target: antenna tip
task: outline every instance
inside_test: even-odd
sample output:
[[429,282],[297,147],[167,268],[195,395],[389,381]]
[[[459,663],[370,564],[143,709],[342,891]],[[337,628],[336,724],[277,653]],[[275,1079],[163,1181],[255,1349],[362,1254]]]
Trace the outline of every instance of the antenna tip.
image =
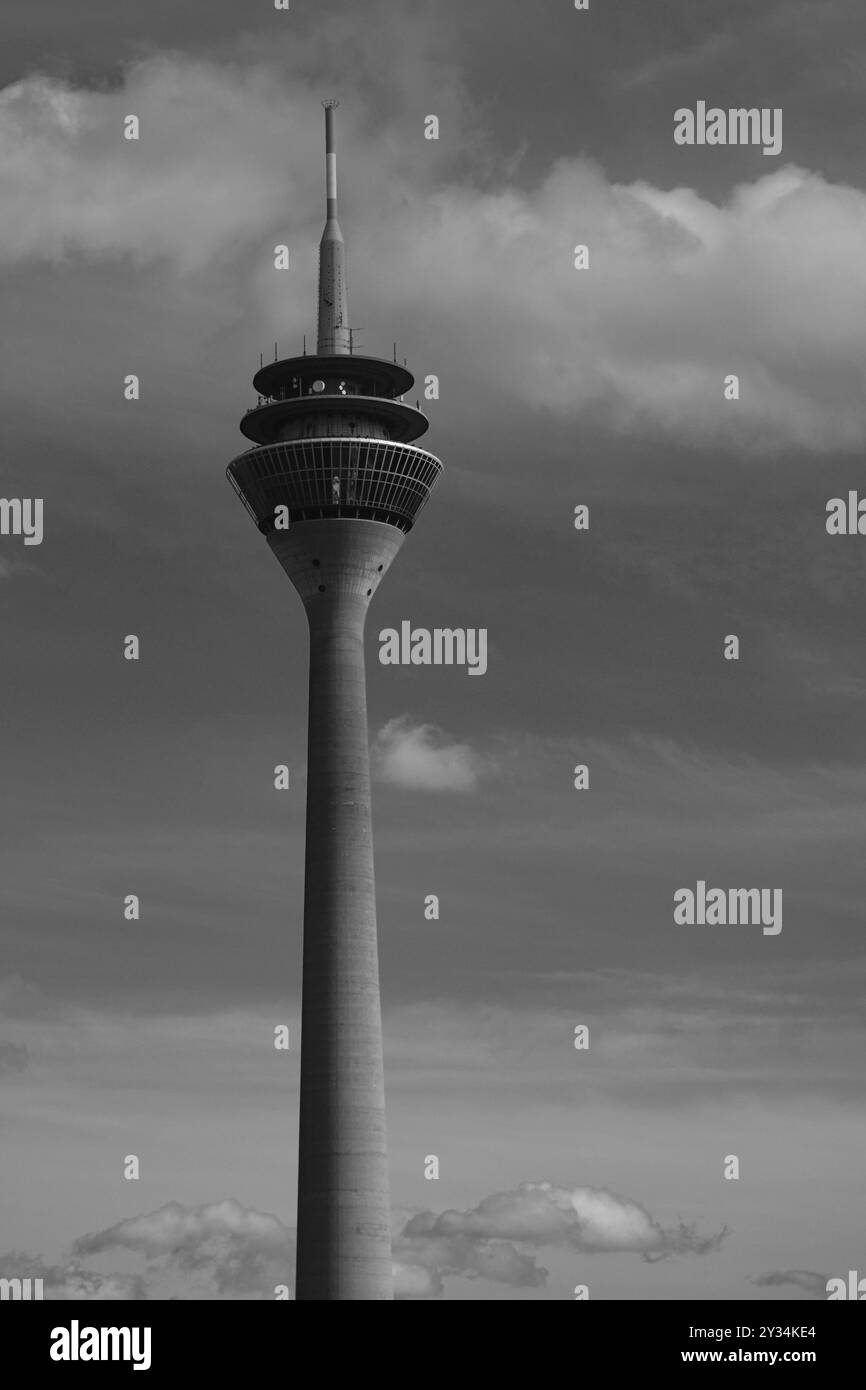
[[326,109],[333,109],[339,106],[340,103],[338,99],[327,99],[322,101],[322,106]]

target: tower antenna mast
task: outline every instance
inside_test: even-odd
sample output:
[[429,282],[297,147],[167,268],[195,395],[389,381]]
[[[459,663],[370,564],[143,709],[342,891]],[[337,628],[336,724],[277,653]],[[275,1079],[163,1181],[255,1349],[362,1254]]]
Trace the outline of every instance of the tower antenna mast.
[[336,126],[335,112],[339,104],[334,98],[322,102],[325,112],[326,126],[325,178],[326,182],[326,220],[320,244],[319,263],[319,285],[317,351],[321,355],[351,354],[351,344],[349,328],[346,267],[346,249],[338,218],[337,185]]

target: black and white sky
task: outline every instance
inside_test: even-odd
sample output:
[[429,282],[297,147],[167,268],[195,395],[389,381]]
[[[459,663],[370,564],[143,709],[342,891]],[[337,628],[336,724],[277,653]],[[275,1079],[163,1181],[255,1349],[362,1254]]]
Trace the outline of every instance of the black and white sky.
[[[827,535],[826,501],[866,485],[866,187],[863,170],[866,13],[860,0],[595,0],[581,13],[567,0],[294,0],[286,13],[267,0],[5,0],[0,58],[0,492],[45,500],[43,544],[0,536],[2,794],[0,798],[0,1274],[44,1273],[49,1298],[266,1298],[293,1276],[307,661],[302,606],[225,481],[260,353],[291,355],[314,330],[316,254],[323,218],[322,97],[339,97],[341,223],[348,243],[350,309],[362,349],[441,379],[426,440],[446,472],[369,614],[367,649],[392,1184],[402,1296],[457,1299],[596,1299],[808,1299],[864,1260],[864,538]],[[379,630],[412,624],[488,629],[488,672],[379,665]],[[674,110],[697,104],[783,109],[783,150],[675,145]],[[675,925],[673,892],[697,883],[784,890],[784,929]],[[274,791],[275,764],[290,765],[291,790]],[[125,635],[140,636],[141,660],[123,660]],[[279,1023],[292,1028],[288,1055],[272,1046]],[[274,270],[276,244],[290,246],[291,271]],[[141,896],[141,921],[123,920],[129,893]],[[723,659],[725,635],[740,636],[740,661]],[[573,789],[575,764],[589,765],[590,790]],[[440,896],[440,921],[424,920],[425,895]],[[589,245],[590,270],[574,270],[575,244]],[[590,507],[590,530],[574,531],[575,505]],[[141,400],[123,399],[128,373],[140,376]],[[574,1050],[575,1025],[590,1026],[589,1051]],[[140,117],[140,140],[122,138],[128,113]],[[727,374],[740,376],[740,400],[724,400]],[[439,116],[440,140],[424,140],[426,115]]]

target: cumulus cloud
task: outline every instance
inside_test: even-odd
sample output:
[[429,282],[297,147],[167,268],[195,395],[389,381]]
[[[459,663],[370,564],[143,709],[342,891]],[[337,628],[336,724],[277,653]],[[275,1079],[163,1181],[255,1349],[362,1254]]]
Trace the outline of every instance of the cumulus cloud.
[[379,779],[394,785],[421,790],[463,792],[473,791],[483,776],[493,768],[490,762],[475,752],[468,744],[452,742],[434,725],[415,725],[407,715],[390,721],[378,732],[374,748],[374,760]]
[[[694,1227],[681,1223],[665,1229],[638,1203],[603,1190],[581,1187],[567,1190],[547,1182],[524,1182],[514,1190],[488,1196],[468,1211],[422,1212],[410,1216],[395,1239],[394,1248],[401,1265],[402,1297],[436,1297],[444,1276],[480,1277],[517,1287],[539,1287],[545,1284],[548,1272],[537,1264],[533,1255],[518,1247],[559,1247],[582,1253],[634,1253],[651,1262],[678,1254],[707,1254],[719,1249],[727,1231],[700,1236]],[[421,1270],[416,1280],[404,1271]]]
[[462,1212],[449,1210],[436,1217],[424,1212],[408,1222],[405,1235],[443,1236],[464,1235],[487,1238],[504,1238],[539,1245],[564,1245],[585,1253],[628,1251],[653,1259],[680,1253],[703,1254],[718,1248],[726,1232],[711,1236],[699,1236],[694,1229],[681,1223],[673,1229],[663,1229],[641,1205],[603,1190],[583,1187],[565,1189],[546,1182],[524,1182],[512,1191],[502,1192],[483,1199],[475,1208]]
[[[760,452],[786,441],[815,449],[852,446],[866,438],[863,386],[866,333],[851,297],[866,292],[866,270],[859,252],[866,229],[866,194],[790,166],[735,188],[720,206],[687,188],[661,189],[644,182],[618,186],[584,159],[559,161],[535,190],[444,191],[433,199],[438,215],[413,238],[414,270],[433,291],[424,320],[459,321],[464,348],[493,364],[500,380],[533,404],[568,418],[584,408],[629,433],[647,425],[693,443],[726,440]],[[573,269],[573,248],[578,239],[590,248],[590,270]],[[740,401],[725,401],[722,386],[729,372],[740,376]]]
[[24,1071],[27,1067],[29,1062],[28,1048],[24,1045],[19,1045],[11,1042],[0,1040],[0,1075]]
[[74,1256],[92,1256],[112,1250],[125,1250],[143,1255],[149,1261],[161,1260],[177,1272],[206,1276],[220,1294],[258,1294],[272,1298],[274,1284],[292,1283],[295,1245],[293,1234],[274,1216],[244,1207],[231,1198],[220,1202],[191,1207],[171,1202],[154,1211],[127,1219],[100,1231],[80,1237],[73,1245]]
[[826,1299],[827,1295],[826,1287],[829,1276],[806,1270],[786,1270],[782,1271],[770,1271],[757,1276],[750,1281],[760,1287],[776,1287],[793,1286],[801,1289],[812,1299]]
[[[388,136],[372,130],[365,98],[349,84],[353,177],[368,195],[354,200],[346,230],[366,254],[365,283],[385,322],[422,322],[431,356],[471,363],[474,378],[522,403],[570,418],[585,410],[623,432],[653,430],[689,443],[724,442],[755,453],[794,444],[816,450],[860,447],[866,440],[866,318],[858,311],[866,292],[866,193],[798,167],[784,166],[735,188],[717,204],[689,189],[615,183],[579,153],[556,162],[532,188],[516,185],[505,155],[497,166],[476,149],[480,179],[444,165],[441,151],[417,160],[417,120],[406,115],[409,93],[397,89]],[[245,278],[256,263],[262,268],[261,302],[283,325],[299,279],[275,292],[269,259],[276,229],[309,255],[300,257],[311,295],[321,198],[319,105],[307,81],[257,59],[225,66],[174,56],[153,58],[129,67],[123,86],[111,91],[78,90],[48,77],[29,77],[0,91],[0,263],[78,255],[166,261],[179,272],[200,271],[234,254]],[[447,94],[472,152],[475,116],[454,89]],[[140,116],[142,139],[124,141],[121,123],[129,112]],[[740,377],[740,400],[725,401],[722,380],[732,372]],[[590,269],[574,270],[574,245],[589,246]]]

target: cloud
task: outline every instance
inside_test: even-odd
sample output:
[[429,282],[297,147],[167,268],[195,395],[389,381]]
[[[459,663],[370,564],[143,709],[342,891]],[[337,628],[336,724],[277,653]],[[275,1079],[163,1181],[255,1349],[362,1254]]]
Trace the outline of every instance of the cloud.
[[703,1254],[719,1248],[726,1232],[704,1237],[683,1224],[666,1231],[637,1203],[602,1190],[582,1187],[567,1190],[546,1182],[523,1182],[516,1190],[499,1193],[482,1200],[476,1207],[465,1212],[447,1211],[436,1217],[427,1212],[411,1219],[403,1232],[408,1236],[445,1236],[464,1235],[483,1238],[504,1238],[539,1245],[562,1245],[586,1253],[629,1251],[654,1260],[668,1255],[688,1253]]
[[666,43],[666,51],[643,62],[637,67],[623,74],[619,82],[624,89],[663,84],[685,73],[714,64],[728,56],[735,47],[735,38],[731,32],[717,31],[706,35],[699,40],[680,49],[672,49]]
[[120,1301],[143,1300],[147,1298],[146,1284],[142,1276],[113,1273],[103,1274],[83,1268],[76,1260],[63,1265],[50,1265],[40,1257],[11,1252],[0,1258],[0,1278],[43,1279],[43,1298],[47,1301]]
[[[78,90],[46,77],[29,77],[0,91],[0,183],[7,201],[3,215],[0,260],[14,263],[22,259],[57,261],[74,254],[97,258],[127,255],[140,262],[170,257],[181,271],[195,270],[221,254],[237,239],[264,230],[269,201],[253,156],[253,121],[265,94],[255,92],[256,76],[237,73],[220,96],[212,68],[186,60],[154,59],[129,69],[123,89],[112,92]],[[142,130],[138,141],[123,139],[124,116],[136,113]]]
[[485,1279],[517,1287],[541,1287],[548,1274],[520,1245],[558,1247],[585,1254],[602,1253],[636,1253],[650,1263],[678,1254],[706,1254],[718,1250],[727,1233],[726,1229],[712,1235],[699,1235],[694,1227],[682,1223],[666,1230],[639,1204],[606,1191],[582,1187],[567,1190],[546,1182],[522,1182],[517,1189],[488,1196],[468,1211],[422,1212],[411,1215],[395,1239],[394,1250],[400,1264],[401,1297],[437,1297],[443,1278],[452,1275]]
[[483,1278],[491,1282],[517,1288],[542,1287],[546,1281],[549,1272],[538,1265],[533,1255],[520,1250],[511,1242],[459,1233],[447,1235],[438,1235],[429,1222],[436,1222],[431,1213],[413,1217],[393,1244],[398,1263],[395,1267],[395,1295],[399,1298],[438,1297],[444,1290],[444,1277],[459,1276],[471,1279]]
[[[719,206],[688,188],[660,189],[645,181],[618,186],[584,159],[558,161],[536,189],[527,192],[505,187],[492,194],[445,189],[433,199],[435,214],[413,239],[414,271],[436,295],[423,308],[426,323],[461,323],[461,342],[528,403],[567,420],[587,409],[608,425],[632,434],[644,426],[695,444],[725,441],[758,453],[786,442],[814,449],[852,447],[866,439],[866,412],[862,394],[866,333],[850,299],[852,284],[862,299],[866,272],[858,251],[866,228],[866,194],[789,166],[739,186]],[[573,270],[573,246],[580,241],[590,248],[590,269]],[[725,401],[722,383],[729,372],[740,377],[740,400]],[[389,249],[396,254],[397,225]]]
[[[446,23],[396,15],[388,5],[379,6],[387,22],[376,25],[369,13],[316,16],[316,23],[287,42],[245,42],[235,59],[225,63],[168,51],[128,63],[112,86],[81,87],[40,73],[27,76],[0,90],[0,264],[127,258],[140,265],[163,261],[177,274],[195,273],[230,256],[248,265],[257,245],[272,263],[274,230],[281,226],[298,250],[298,226],[315,228],[323,217],[321,84],[317,69],[323,52],[329,52],[327,73],[352,111],[352,163],[363,185],[367,168],[386,186],[395,161],[410,166],[409,140],[383,151],[366,76],[378,78],[389,47],[396,59],[404,42],[413,45],[412,72],[404,83],[396,60],[388,93],[392,116],[411,110],[413,130],[421,131],[414,80],[421,75],[435,82],[440,116],[450,115],[459,101],[455,70],[440,55]],[[139,118],[138,139],[124,138],[129,115]],[[425,150],[428,173],[439,164],[438,150]],[[309,239],[309,263],[312,270],[320,228]],[[273,274],[268,277],[267,297],[273,298]]]
[[232,1199],[190,1208],[173,1201],[154,1211],[122,1221],[103,1230],[79,1238],[73,1245],[74,1256],[91,1256],[118,1249],[138,1253],[151,1262],[162,1258],[167,1266],[181,1273],[206,1276],[220,1295],[255,1294],[272,1298],[274,1285],[293,1282],[295,1236],[275,1217],[244,1207]]
[[[501,395],[504,382],[514,403],[570,420],[586,412],[613,429],[640,435],[648,429],[688,444],[726,443],[753,454],[794,445],[817,451],[860,448],[866,441],[866,320],[858,310],[866,292],[866,193],[789,165],[737,186],[718,204],[685,187],[659,188],[644,180],[618,185],[580,154],[558,161],[529,189],[512,182],[505,154],[497,166],[466,137],[482,177],[472,177],[438,150],[418,161],[418,119],[406,90],[396,91],[387,137],[372,126],[368,101],[347,79],[346,104],[351,111],[352,180],[367,196],[353,198],[344,230],[366,252],[365,291],[382,321],[422,323],[430,359],[447,361],[454,376],[470,362],[474,381]],[[29,77],[0,91],[0,262],[60,261],[69,255],[165,262],[176,273],[220,270],[214,293],[231,298],[231,286],[253,278],[263,315],[283,325],[313,301],[314,256],[321,202],[320,113],[308,79],[257,59],[221,65],[171,55],[134,64],[116,91],[77,89],[45,77]],[[275,238],[299,249],[297,272],[275,288],[271,257]],[[446,91],[453,117],[471,134],[478,122],[453,82]],[[123,118],[132,112],[141,118],[141,140],[123,140]],[[722,381],[730,372],[740,376],[740,400],[725,401]],[[576,272],[572,254],[578,241],[590,247],[590,269]]]
[[451,742],[433,725],[414,725],[408,715],[389,721],[378,733],[374,747],[374,759],[379,779],[394,785],[420,790],[462,792],[473,791],[483,776],[492,769],[492,764],[471,749],[468,744]]
[[[583,849],[622,862],[622,844],[627,840],[633,849],[664,851],[674,837],[698,856],[706,854],[713,838],[731,852],[747,852],[760,842],[764,853],[782,860],[796,843],[800,862],[828,844],[846,846],[863,833],[866,763],[811,760],[790,766],[737,751],[731,755],[688,740],[631,731],[616,741],[576,731],[569,736],[526,735],[512,730],[499,739],[499,769],[521,792],[520,798],[499,798],[495,821],[474,820],[470,824],[476,849],[497,852],[506,847],[515,853],[530,844],[569,853],[574,845],[572,820],[568,807],[571,783],[561,770],[574,765],[573,748],[578,739],[584,761],[591,766],[595,785],[605,787],[605,803],[581,827]],[[427,844],[460,846],[471,820],[468,813],[451,818],[429,829]],[[396,826],[388,840],[392,849],[409,842],[409,833]],[[714,797],[708,803],[704,789],[712,784]],[[558,783],[561,789],[555,798],[549,789]]]
[[30,1062],[27,1046],[0,1040],[0,1074],[9,1074],[24,1071]]
[[827,1295],[826,1287],[829,1276],[806,1270],[767,1271],[749,1281],[760,1287],[774,1287],[793,1286],[802,1289],[812,1299],[826,1299]]
[[420,1264],[405,1264],[394,1261],[393,1270],[395,1298],[399,1300],[422,1299],[440,1297],[444,1291],[441,1272],[434,1267],[428,1268]]

